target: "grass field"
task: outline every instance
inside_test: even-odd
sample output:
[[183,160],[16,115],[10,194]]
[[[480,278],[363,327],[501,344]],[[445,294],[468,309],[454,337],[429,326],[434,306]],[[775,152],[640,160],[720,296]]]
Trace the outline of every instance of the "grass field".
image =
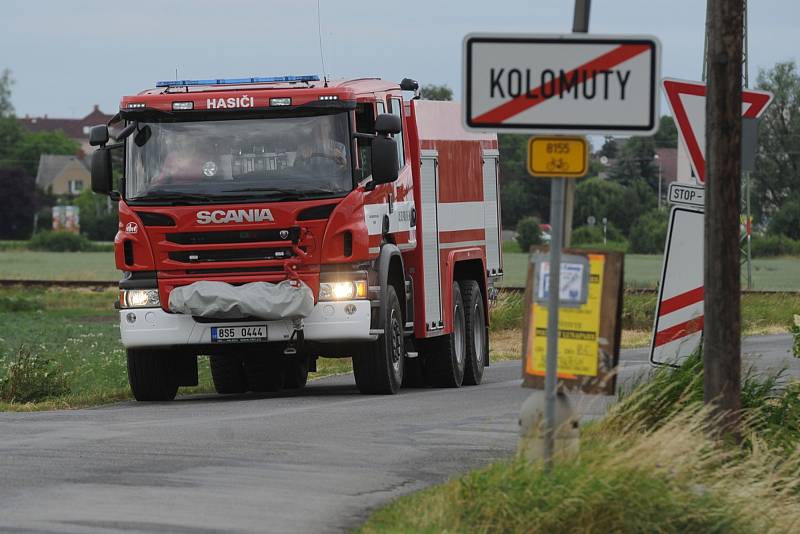
[[[780,257],[778,258],[761,258],[753,260],[753,273],[754,289],[771,290],[800,290],[800,258],[790,257]],[[663,259],[663,255],[645,255],[627,254],[625,258],[625,287],[644,288],[656,288],[660,279]],[[528,258],[526,254],[518,253],[504,253],[504,274],[503,285],[510,287],[521,287],[525,285],[525,278],[527,274]]]
[[113,253],[103,252],[41,252],[13,250],[11,251],[0,251],[0,279],[78,280],[118,281],[121,277],[120,272],[116,270]]
[[[9,368],[21,350],[51,361],[48,371],[64,377],[68,386],[68,392],[40,402],[26,404],[12,403],[0,400],[0,410],[34,410],[88,406],[131,398],[127,381],[126,355],[119,338],[118,315],[112,306],[117,294],[115,290],[96,291],[84,289],[22,289],[0,287],[0,385],[7,376]],[[319,359],[317,372],[310,375],[310,379],[351,370],[350,360]],[[207,357],[201,357],[199,363],[199,386],[190,388],[181,388],[180,393],[213,392]]]
[[[113,254],[100,252],[67,252],[63,253],[10,250],[0,252],[0,279],[84,280],[115,281],[119,280],[120,274],[115,267]],[[800,258],[784,257],[776,258],[755,259],[753,263],[753,274],[755,289],[774,290],[800,290]],[[640,255],[630,254],[625,257],[625,279],[626,287],[644,288],[656,288],[660,278],[663,259],[661,255]],[[521,287],[525,285],[528,258],[526,254],[507,251],[504,255],[504,263],[505,275],[502,284],[508,287]]]

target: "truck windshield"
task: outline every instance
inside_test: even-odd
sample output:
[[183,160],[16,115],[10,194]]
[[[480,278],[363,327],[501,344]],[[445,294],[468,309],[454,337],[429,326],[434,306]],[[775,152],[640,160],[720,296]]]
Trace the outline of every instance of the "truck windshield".
[[341,195],[353,189],[347,113],[329,115],[231,120],[169,122],[165,121],[139,122],[136,131],[127,139],[126,168],[126,198],[132,200],[180,200],[210,202],[231,198],[242,199]]

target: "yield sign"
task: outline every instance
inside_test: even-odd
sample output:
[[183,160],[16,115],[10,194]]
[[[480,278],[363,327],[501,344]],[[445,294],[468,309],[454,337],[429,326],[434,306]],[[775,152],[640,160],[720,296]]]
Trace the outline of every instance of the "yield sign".
[[[706,146],[705,131],[705,119],[706,87],[705,83],[671,79],[663,79],[663,86],[676,123],[689,154],[691,163],[699,183],[703,184],[705,180],[705,150]],[[771,93],[763,91],[742,90],[742,117],[756,119],[762,115],[773,98]]]

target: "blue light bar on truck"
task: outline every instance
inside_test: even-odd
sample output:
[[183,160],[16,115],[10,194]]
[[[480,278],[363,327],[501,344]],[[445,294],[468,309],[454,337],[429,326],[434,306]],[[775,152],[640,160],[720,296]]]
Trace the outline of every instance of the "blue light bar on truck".
[[321,79],[316,75],[304,75],[300,76],[285,76],[263,77],[240,78],[216,79],[158,81],[155,87],[201,86],[218,85],[235,85],[248,84],[271,83],[283,83],[306,82],[318,81]]

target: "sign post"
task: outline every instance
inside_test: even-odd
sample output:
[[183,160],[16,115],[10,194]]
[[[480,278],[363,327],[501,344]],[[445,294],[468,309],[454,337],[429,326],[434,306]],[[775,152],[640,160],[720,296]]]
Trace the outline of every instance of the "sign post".
[[551,185],[551,201],[550,212],[552,229],[551,236],[549,266],[550,276],[549,281],[547,343],[545,387],[545,403],[544,456],[546,470],[551,468],[554,448],[555,426],[556,387],[557,375],[559,305],[560,295],[561,248],[563,240],[563,217],[565,182],[565,178],[556,178]]
[[[651,135],[657,131],[659,122],[657,83],[660,65],[660,42],[653,36],[599,36],[574,33],[561,35],[468,34],[463,41],[464,124],[468,130],[497,132],[504,131],[534,134],[598,134]],[[552,177],[550,220],[552,230],[549,255],[548,302],[543,455],[546,469],[551,467],[554,447],[557,383],[561,257],[564,235],[565,178],[584,176],[587,169],[585,139],[551,138],[532,139],[529,145],[528,169],[533,176]],[[576,0],[574,27],[581,31],[588,30],[589,0]]]
[[[669,203],[675,206],[671,212],[665,248],[659,296],[655,315],[650,360],[655,365],[675,365],[698,348],[702,341],[705,314],[704,301],[705,284],[703,278],[705,247],[703,242],[706,195],[706,83],[672,79],[663,79],[663,88],[676,121],[680,141],[679,152],[684,152],[683,179],[670,185],[668,196]],[[765,112],[774,96],[768,92],[743,89],[742,93],[741,110],[743,124],[742,151],[743,169],[751,168],[756,146],[755,132],[757,119]]]

